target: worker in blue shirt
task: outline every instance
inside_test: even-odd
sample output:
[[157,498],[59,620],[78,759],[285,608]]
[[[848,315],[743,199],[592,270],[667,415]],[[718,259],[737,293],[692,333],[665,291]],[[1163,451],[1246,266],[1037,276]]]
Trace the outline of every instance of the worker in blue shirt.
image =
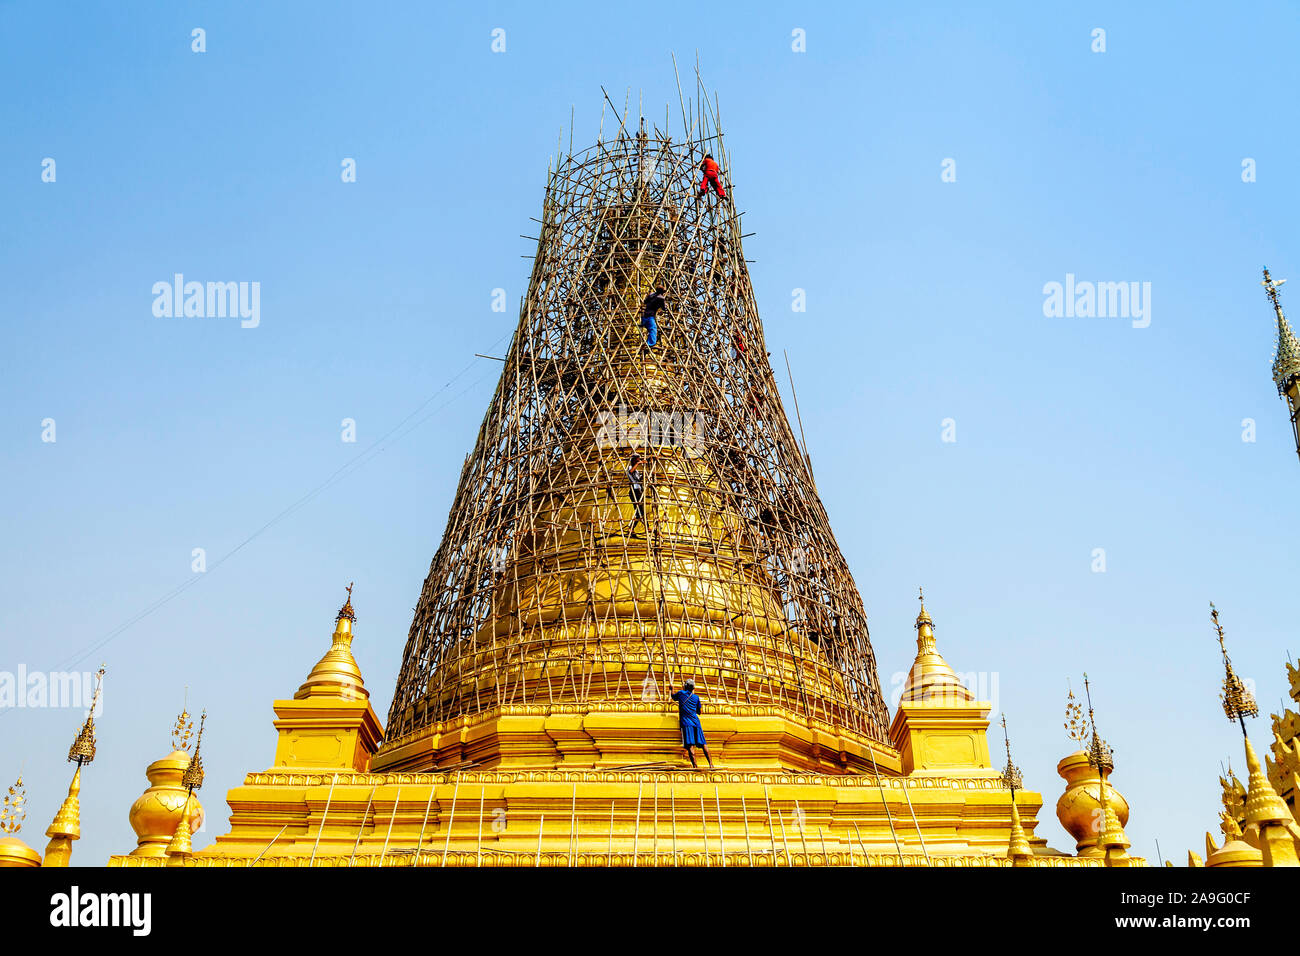
[[710,769],[714,769],[702,729],[700,720],[701,704],[699,696],[694,693],[695,685],[694,680],[686,679],[682,690],[674,692],[670,697],[677,702],[679,710],[679,722],[682,741],[682,745],[686,750],[693,768],[698,768],[692,749],[698,746],[704,753]]

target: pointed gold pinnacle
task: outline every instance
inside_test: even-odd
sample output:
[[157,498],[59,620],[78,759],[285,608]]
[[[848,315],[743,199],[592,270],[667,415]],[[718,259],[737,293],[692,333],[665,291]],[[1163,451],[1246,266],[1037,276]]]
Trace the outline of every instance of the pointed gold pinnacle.
[[1231,660],[1226,649],[1224,634],[1215,605],[1211,602],[1211,616],[1220,646],[1225,668],[1225,676],[1220,699],[1227,719],[1240,722],[1245,734],[1244,718],[1258,716],[1258,708],[1254,697],[1240,677],[1234,671]]
[[200,754],[201,743],[206,719],[206,710],[200,716],[200,726],[195,742],[194,752],[188,765],[182,775],[182,785],[190,791],[201,789],[205,775]]
[[1087,750],[1089,764],[1103,775],[1108,774],[1114,769],[1113,751],[1104,739],[1099,736],[1096,728],[1095,719],[1090,693],[1090,685],[1088,677],[1085,671],[1084,675],[1085,689],[1088,705],[1088,721],[1090,733],[1090,739]]
[[1020,770],[1012,761],[1005,714],[1001,714],[1001,724],[1004,731],[1004,741],[1007,757],[1007,763],[1000,778],[1012,793],[1014,799],[1015,790],[1021,789],[1023,782],[1023,778]]
[[345,619],[351,622],[355,623],[356,618],[355,613],[351,604],[351,596],[354,582],[350,582],[346,588],[347,594],[347,598],[345,603],[336,616],[336,622]]

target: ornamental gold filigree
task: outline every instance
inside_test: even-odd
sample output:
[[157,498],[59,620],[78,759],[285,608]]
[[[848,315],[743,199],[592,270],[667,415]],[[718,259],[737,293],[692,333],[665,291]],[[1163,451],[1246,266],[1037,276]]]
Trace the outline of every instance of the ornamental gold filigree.
[[172,747],[174,751],[189,752],[190,742],[193,735],[193,722],[191,716],[184,708],[177,718],[172,731]]
[[106,668],[102,663],[96,674],[96,684],[91,703],[84,722],[68,753],[68,762],[75,762],[80,766],[93,761],[96,753],[96,741],[94,725],[94,718],[101,696],[103,679]]
[[10,835],[17,833],[21,828],[26,816],[26,791],[20,774],[15,783],[9,787],[7,793],[0,804],[0,832]]
[[203,783],[205,775],[200,754],[201,743],[206,719],[206,710],[200,716],[200,725],[195,742],[194,752],[188,765],[183,773],[181,782],[184,787],[191,791],[200,789]]
[[1077,699],[1069,687],[1067,699],[1064,727],[1069,738],[1077,743],[1081,750],[1086,750],[1088,739],[1088,725],[1083,713],[1083,705]]
[[1001,717],[1001,724],[1004,731],[1004,741],[1007,757],[1007,762],[1001,776],[1003,782],[1014,796],[1015,791],[1022,788],[1023,778],[1020,769],[1013,763],[1010,749],[1006,718],[1004,713]]
[[1211,602],[1211,615],[1213,626],[1216,632],[1225,668],[1225,675],[1220,700],[1226,717],[1231,721],[1242,722],[1244,733],[1244,717],[1256,717],[1259,712],[1254,696],[1247,687],[1245,683],[1235,672],[1226,648],[1224,633],[1216,606]]

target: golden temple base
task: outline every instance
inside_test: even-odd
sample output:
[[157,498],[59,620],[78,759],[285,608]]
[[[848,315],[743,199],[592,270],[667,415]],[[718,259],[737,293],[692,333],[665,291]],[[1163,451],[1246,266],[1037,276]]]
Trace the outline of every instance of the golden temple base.
[[[471,771],[445,774],[268,772],[249,774],[243,786],[230,791],[231,831],[184,863],[189,866],[846,866],[1006,866],[1011,820],[1009,794],[995,779],[933,776],[910,779],[815,774],[738,772],[726,770]],[[1103,861],[1059,855],[1031,837],[1036,866],[1101,866]],[[1025,828],[1032,833],[1041,800],[1037,793],[1019,793],[1017,802]],[[167,861],[115,855],[109,866],[157,866]]]

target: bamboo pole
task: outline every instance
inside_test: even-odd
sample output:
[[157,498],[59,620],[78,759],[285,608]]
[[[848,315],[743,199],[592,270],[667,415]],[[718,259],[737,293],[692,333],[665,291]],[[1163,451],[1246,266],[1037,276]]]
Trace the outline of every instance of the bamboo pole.
[[376,787],[372,786],[367,803],[357,834],[353,849],[348,862],[348,866],[351,867],[357,851],[373,799]]
[[[286,823],[272,840],[249,864],[250,867],[255,866],[266,854],[288,827],[289,824]],[[188,799],[186,805],[188,808]]]
[[796,817],[802,849],[806,866],[808,862],[808,850],[805,835],[806,814],[802,811],[797,800],[794,801]]
[[744,829],[746,849],[749,865],[752,869],[754,865],[753,855],[748,824],[747,809],[743,792],[740,795],[742,810],[742,820]]
[[331,785],[327,796],[327,800],[317,832],[309,862],[309,867],[314,866],[314,861],[323,830],[327,819],[334,789],[337,778],[337,774],[331,775]]
[[917,817],[910,800],[910,796],[905,778],[900,777],[900,783],[918,834],[918,838],[927,866],[931,865],[931,861],[928,853]]
[[431,783],[429,797],[427,803],[418,840],[416,854],[416,864],[418,867],[420,854],[422,852],[423,842],[434,796],[436,792],[436,786]]
[[702,832],[705,860],[704,866],[709,866],[709,857],[707,833],[707,820],[703,793],[701,792],[699,797],[700,801]]
[[480,867],[482,858],[482,836],[485,801],[485,787],[480,783],[480,805],[476,847],[476,867]]
[[448,819],[443,853],[440,865],[445,867],[446,861],[452,830],[460,780],[460,777],[458,773],[453,791],[453,798]]
[[891,831],[896,848],[900,868],[904,865],[901,847],[888,805],[885,793],[874,756],[874,751],[868,746],[868,752],[872,760],[873,772],[880,795],[884,812]]
[[768,785],[764,783],[764,796],[771,849],[773,857],[773,869],[779,865],[779,857],[775,840],[774,828],[772,822],[772,814],[769,796]]
[[632,865],[634,868],[638,865],[639,843],[639,824],[641,813],[643,785],[643,780],[638,780],[638,792],[636,816],[634,822],[634,840]]
[[722,867],[726,868],[725,829],[723,824],[721,812],[719,789],[715,783],[715,805],[717,813],[720,841],[720,852],[722,863]]
[[[378,867],[383,868],[387,848],[389,844],[390,838],[398,807],[400,803],[401,788],[399,784],[390,818],[389,825],[387,829]],[[418,858],[418,847],[417,849],[417,860]]]

